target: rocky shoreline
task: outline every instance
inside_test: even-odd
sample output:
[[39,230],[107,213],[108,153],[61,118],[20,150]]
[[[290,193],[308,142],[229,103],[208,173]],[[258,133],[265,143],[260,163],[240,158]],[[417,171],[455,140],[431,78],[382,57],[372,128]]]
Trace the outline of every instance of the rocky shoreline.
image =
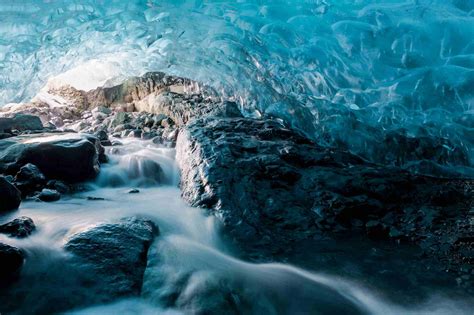
[[[469,294],[474,292],[474,179],[426,176],[411,173],[398,166],[385,166],[369,162],[343,149],[322,147],[297,130],[293,130],[278,119],[244,117],[236,103],[221,100],[215,91],[190,80],[151,72],[140,78],[132,78],[119,85],[86,92],[67,87],[43,93],[30,103],[2,108],[0,112],[0,214],[15,211],[23,199],[53,202],[65,195],[84,189],[83,184],[100,174],[101,166],[107,163],[104,147],[120,148],[123,138],[141,139],[178,150],[176,158],[180,168],[182,197],[193,206],[203,208],[223,222],[225,236],[233,243],[242,257],[254,262],[283,261],[293,254],[300,243],[315,244],[322,240],[350,237],[362,238],[396,247],[400,244],[411,244],[420,248],[420,263],[437,266],[439,272],[448,273],[455,283]],[[158,234],[158,226],[143,218],[127,218],[115,223],[97,226],[71,237],[63,247],[78,261],[86,261],[92,273],[101,274],[100,281],[90,286],[111,300],[118,296],[135,296],[140,294],[143,274],[146,268],[148,248]],[[27,254],[12,245],[0,243],[0,260],[8,263],[0,268],[1,288],[6,290],[19,275]],[[35,229],[35,223],[29,218],[21,217],[0,226],[0,232],[13,237],[28,237]],[[110,259],[118,255],[124,259]],[[140,268],[127,270],[132,265]],[[115,274],[111,269],[121,270]]]

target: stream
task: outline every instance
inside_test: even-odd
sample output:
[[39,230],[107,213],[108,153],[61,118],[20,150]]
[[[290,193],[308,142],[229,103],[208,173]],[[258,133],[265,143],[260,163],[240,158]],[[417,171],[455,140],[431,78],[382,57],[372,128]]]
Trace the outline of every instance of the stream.
[[[26,292],[22,305],[14,314],[23,314],[34,312],[36,306],[88,294],[87,289],[76,285],[83,275],[73,272],[61,262],[66,254],[62,247],[69,236],[101,222],[107,222],[130,216],[143,216],[151,219],[159,226],[160,234],[149,250],[141,297],[132,299],[120,299],[111,304],[100,305],[74,311],[67,314],[178,314],[182,312],[168,306],[166,300],[177,291],[181,291],[176,303],[186,305],[185,313],[201,313],[224,299],[228,292],[246,313],[261,314],[472,314],[468,303],[437,296],[419,305],[399,306],[385,300],[387,293],[368,288],[363,284],[365,279],[344,279],[326,272],[330,269],[308,271],[289,264],[277,263],[255,264],[237,259],[239,255],[221,238],[218,220],[198,209],[189,207],[181,199],[178,186],[179,172],[174,162],[174,149],[160,147],[149,141],[124,139],[122,145],[107,148],[110,162],[104,166],[97,180],[89,184],[84,192],[65,197],[55,204],[30,201],[24,202],[17,214],[0,218],[3,223],[16,216],[30,216],[37,224],[38,230],[27,239],[7,239],[11,244],[24,249],[29,254],[19,283],[12,293],[21,295]],[[132,189],[138,188],[140,193],[128,193]],[[162,172],[157,172],[157,165],[161,166]],[[222,314],[228,313],[222,308]],[[2,241],[7,236],[0,236]]]

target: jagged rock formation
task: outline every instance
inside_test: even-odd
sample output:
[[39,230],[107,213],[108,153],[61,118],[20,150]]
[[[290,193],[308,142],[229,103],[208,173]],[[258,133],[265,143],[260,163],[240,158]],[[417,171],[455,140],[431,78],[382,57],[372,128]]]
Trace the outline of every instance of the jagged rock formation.
[[[322,234],[331,235],[357,233],[365,233],[373,239],[390,239],[424,244],[428,253],[434,245],[444,242],[439,235],[450,234],[446,226],[466,221],[472,201],[472,180],[449,180],[413,175],[396,167],[385,167],[370,163],[344,150],[320,147],[297,132],[289,129],[277,121],[245,118],[220,118],[210,117],[193,121],[179,134],[177,146],[177,159],[181,168],[181,186],[184,198],[193,205],[210,209],[224,224],[226,230],[246,254],[257,259],[288,253],[297,242],[310,239],[318,239]],[[438,253],[444,259],[449,257],[448,253]],[[454,233],[451,248],[459,234]]]
[[11,237],[23,238],[29,236],[34,230],[35,232],[36,227],[32,219],[28,217],[22,216],[4,224],[0,225],[0,233],[9,235]]

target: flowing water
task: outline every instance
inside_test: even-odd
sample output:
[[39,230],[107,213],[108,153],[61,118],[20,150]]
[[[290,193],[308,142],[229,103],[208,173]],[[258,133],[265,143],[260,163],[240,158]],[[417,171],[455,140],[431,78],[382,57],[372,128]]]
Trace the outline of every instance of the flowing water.
[[[279,263],[255,264],[239,260],[238,255],[220,238],[218,221],[198,209],[188,207],[180,198],[180,192],[177,186],[178,172],[174,162],[174,149],[156,147],[151,141],[131,140],[121,140],[124,145],[109,148],[110,163],[104,166],[101,174],[95,182],[90,183],[89,190],[62,199],[56,203],[25,202],[14,216],[24,215],[33,218],[39,229],[28,238],[19,240],[8,239],[8,243],[24,248],[29,255],[22,274],[27,284],[24,289],[27,294],[17,314],[27,313],[39,305],[57,302],[61,299],[87,295],[87,288],[76,287],[75,279],[81,276],[70,272],[61,265],[61,257],[65,255],[61,247],[70,235],[102,222],[113,221],[126,216],[139,215],[149,217],[159,226],[160,234],[150,249],[141,298],[122,299],[106,305],[100,305],[72,312],[71,314],[180,314],[179,310],[168,306],[165,299],[179,288],[178,305],[185,306],[185,312],[198,312],[207,310],[223,300],[222,295],[232,293],[245,313],[264,314],[470,314],[472,310],[467,302],[438,297],[422,304],[402,307],[385,301],[379,294],[364,287],[361,281],[344,279],[319,272],[311,272],[289,265]],[[162,167],[163,173],[157,178],[156,172],[157,164]],[[140,188],[140,193],[128,194],[129,189]],[[100,197],[104,200],[88,200],[87,197]],[[187,279],[184,286],[180,280]]]

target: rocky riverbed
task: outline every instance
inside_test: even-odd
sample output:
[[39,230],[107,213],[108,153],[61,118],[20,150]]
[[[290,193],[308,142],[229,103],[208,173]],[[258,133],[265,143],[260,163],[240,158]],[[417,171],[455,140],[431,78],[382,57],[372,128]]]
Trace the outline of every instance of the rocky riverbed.
[[[474,291],[474,180],[455,172],[441,172],[439,177],[412,171],[403,166],[405,160],[439,161],[440,169],[451,159],[467,160],[465,151],[447,155],[445,146],[435,138],[409,139],[400,131],[387,154],[399,154],[398,165],[384,165],[370,162],[342,148],[322,146],[302,132],[275,118],[244,115],[237,103],[222,99],[216,91],[191,80],[158,73],[150,73],[115,86],[84,92],[68,86],[42,92],[30,102],[2,107],[0,113],[0,254],[1,312],[44,313],[63,311],[140,296],[150,303],[178,311],[197,313],[293,313],[298,303],[301,310],[323,314],[346,313],[361,314],[379,312],[381,307],[365,304],[347,287],[283,266],[249,265],[224,255],[236,256],[250,263],[285,262],[311,270],[337,275],[382,291],[382,296],[398,303],[418,303],[435,292],[468,300]],[[182,214],[173,209],[163,209],[166,198],[160,191],[179,186],[183,200],[196,209],[179,204]],[[41,279],[54,283],[35,307],[29,305],[38,294],[30,284]],[[210,217],[214,227],[198,237],[195,245],[189,231],[194,224],[206,225]],[[272,288],[272,275],[288,280],[289,287]],[[168,217],[193,213],[191,221],[178,224]],[[55,292],[61,278],[70,273],[79,275],[67,279],[64,292]],[[294,301],[284,300],[290,287],[295,292]],[[54,251],[43,251],[47,241],[55,242]],[[186,232],[184,242],[181,233],[169,232],[178,226]],[[58,227],[62,215],[73,221]],[[197,261],[194,265],[182,257],[183,252]],[[298,282],[313,295],[299,291]],[[61,267],[55,275],[49,268]],[[173,250],[179,252],[173,261]],[[48,221],[53,216],[57,222]]]

